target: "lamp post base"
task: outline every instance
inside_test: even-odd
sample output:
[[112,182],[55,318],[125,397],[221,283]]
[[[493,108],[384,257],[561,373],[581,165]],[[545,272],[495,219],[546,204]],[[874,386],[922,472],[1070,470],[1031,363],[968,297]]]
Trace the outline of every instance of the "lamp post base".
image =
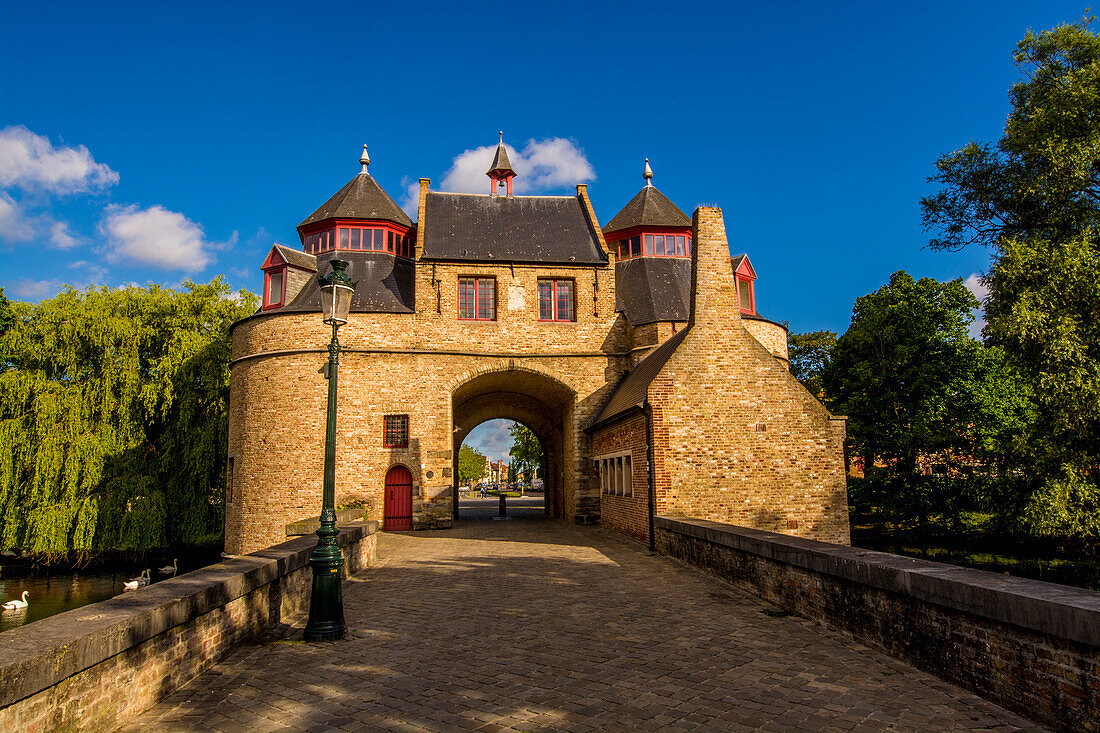
[[309,617],[304,632],[304,641],[311,642],[337,640],[346,637],[346,628],[343,609],[340,570],[345,563],[335,545],[326,546],[319,544],[311,557],[310,562],[313,573]]

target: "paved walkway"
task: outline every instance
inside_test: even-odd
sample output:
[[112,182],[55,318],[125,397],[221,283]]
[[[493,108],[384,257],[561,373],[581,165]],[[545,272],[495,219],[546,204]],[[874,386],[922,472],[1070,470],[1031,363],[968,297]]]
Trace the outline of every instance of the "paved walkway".
[[461,522],[454,530],[382,535],[379,546],[380,565],[345,584],[345,607],[350,633],[345,641],[307,645],[301,641],[301,623],[282,640],[241,649],[127,727],[125,731],[366,731],[541,731],[642,730],[779,731],[987,731],[1036,730],[1036,726],[971,694],[802,618],[778,615],[760,600],[597,528],[576,528],[544,520]]

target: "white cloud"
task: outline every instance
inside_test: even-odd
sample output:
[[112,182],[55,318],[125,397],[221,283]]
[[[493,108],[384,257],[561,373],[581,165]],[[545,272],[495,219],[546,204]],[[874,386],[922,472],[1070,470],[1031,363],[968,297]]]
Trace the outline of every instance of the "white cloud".
[[513,443],[513,439],[510,433],[511,420],[498,419],[488,421],[479,425],[472,430],[464,442],[472,448],[494,461],[499,460],[510,461],[509,451]]
[[78,260],[68,264],[68,268],[79,270],[84,274],[87,284],[106,284],[108,270],[100,264],[82,260]]
[[978,273],[971,273],[964,281],[964,285],[976,296],[983,306],[975,310],[975,318],[969,327],[970,337],[980,340],[982,331],[987,322],[984,316],[984,304],[989,294],[988,286],[982,280],[982,276]]
[[19,203],[3,191],[0,191],[0,240],[15,242],[27,241],[33,238],[35,232],[35,228],[32,221],[26,217]]
[[106,188],[118,182],[120,175],[105,164],[95,162],[89,150],[84,146],[54,148],[48,138],[35,134],[23,126],[12,126],[0,130],[0,186],[5,187],[17,186],[25,190],[39,189],[62,194],[91,191]]
[[194,272],[203,269],[214,260],[208,250],[224,246],[207,241],[200,226],[183,215],[157,205],[142,210],[136,205],[112,205],[107,208],[106,215],[100,226],[108,241],[107,257],[111,262],[131,261],[166,269],[175,269]]
[[410,182],[409,177],[402,177],[401,185],[404,190],[400,200],[402,209],[415,221],[419,215],[419,205],[420,185],[418,180]]
[[[563,138],[551,138],[543,140],[529,140],[521,152],[505,144],[513,168],[517,174],[514,183],[515,193],[537,193],[596,179],[594,170],[582,151],[573,141]],[[486,173],[492,163],[497,146],[489,145],[466,151],[455,157],[451,167],[444,176],[440,184],[440,190],[471,193],[489,193],[489,180]]]
[[38,300],[55,295],[60,291],[62,284],[60,280],[50,279],[37,281],[27,278],[21,278],[7,288],[7,295],[23,300]]
[[978,273],[972,273],[964,280],[964,284],[983,304],[989,293],[988,286],[982,282],[982,276]]
[[68,223],[59,221],[53,221],[49,226],[49,241],[56,247],[63,249],[69,249],[79,244],[79,240],[70,233]]

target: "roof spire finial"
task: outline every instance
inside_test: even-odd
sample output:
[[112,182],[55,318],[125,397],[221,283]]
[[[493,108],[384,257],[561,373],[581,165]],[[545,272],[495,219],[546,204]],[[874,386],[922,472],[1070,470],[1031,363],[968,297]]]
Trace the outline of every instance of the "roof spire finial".
[[646,186],[651,188],[652,184],[653,172],[649,164],[648,157],[645,160],[645,165],[643,175],[643,177],[646,181]]
[[497,186],[503,187],[507,184],[507,193],[510,198],[513,192],[512,179],[517,175],[511,166],[506,148],[503,142],[503,132],[500,130],[500,139],[490,169],[486,172],[491,181],[490,188],[490,194],[495,195]]
[[368,165],[370,164],[370,160],[367,151],[367,146],[365,143],[363,146],[363,151],[360,159],[359,160],[362,166],[362,173],[366,173]]

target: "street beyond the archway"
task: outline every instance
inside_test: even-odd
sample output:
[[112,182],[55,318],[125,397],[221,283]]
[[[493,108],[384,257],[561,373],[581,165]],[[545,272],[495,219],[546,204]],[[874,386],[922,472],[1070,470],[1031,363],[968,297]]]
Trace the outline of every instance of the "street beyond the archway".
[[338,642],[306,644],[301,641],[302,618],[281,630],[282,637],[265,644],[240,648],[220,664],[128,725],[125,731],[323,731],[398,730],[402,731],[671,730],[748,731],[752,730],[1033,731],[1039,727],[968,692],[865,647],[813,621],[787,615],[748,594],[598,528],[582,528],[538,519],[460,522],[453,530],[380,535],[377,566],[344,584],[349,638]]

